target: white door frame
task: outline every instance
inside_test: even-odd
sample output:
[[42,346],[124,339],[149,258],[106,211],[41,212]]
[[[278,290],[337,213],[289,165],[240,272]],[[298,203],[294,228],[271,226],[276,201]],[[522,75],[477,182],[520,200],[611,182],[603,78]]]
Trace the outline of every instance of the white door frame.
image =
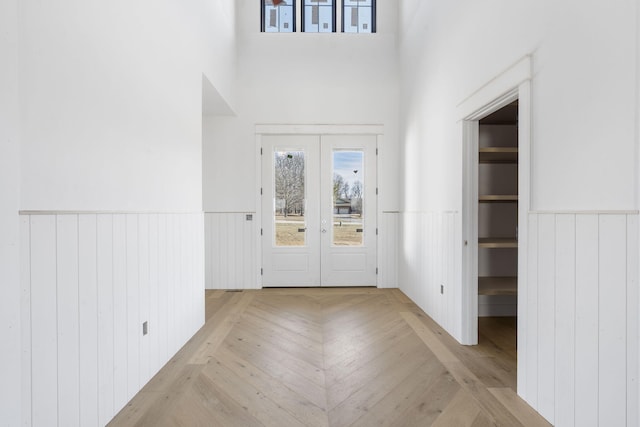
[[[256,181],[256,214],[254,220],[258,221],[257,226],[258,231],[262,229],[262,197],[261,193],[262,189],[262,155],[261,151],[263,135],[375,135],[379,141],[384,132],[384,125],[376,125],[320,124],[255,124],[255,151],[256,155],[255,159]],[[256,258],[257,272],[256,283],[258,288],[263,288],[261,271],[262,255],[262,238],[260,234],[256,232]],[[380,203],[376,203],[377,218],[381,218]],[[375,284],[378,288],[379,283]]]
[[[478,341],[478,226],[477,218],[478,208],[478,166],[479,120],[518,99],[519,103],[518,137],[519,141],[518,172],[518,345],[519,353],[525,349],[524,338],[525,334],[521,327],[526,322],[525,301],[527,290],[528,216],[531,200],[531,97],[531,56],[526,56],[483,86],[458,105],[458,115],[462,128],[463,158],[462,237],[462,279],[461,306],[462,344],[475,345]],[[518,381],[520,377],[522,369],[518,369]]]

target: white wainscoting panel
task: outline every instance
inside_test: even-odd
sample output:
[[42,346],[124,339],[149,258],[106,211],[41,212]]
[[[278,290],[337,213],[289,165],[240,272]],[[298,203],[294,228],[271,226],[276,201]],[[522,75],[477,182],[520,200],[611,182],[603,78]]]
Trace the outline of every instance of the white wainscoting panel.
[[461,328],[460,297],[461,268],[460,217],[459,212],[406,212],[399,215],[398,276],[399,288],[430,316],[451,334],[459,339]]
[[397,270],[398,256],[399,226],[399,213],[395,212],[383,212],[378,218],[378,227],[379,231],[378,238],[378,288],[398,288],[398,268]]
[[[639,426],[639,296],[638,281],[640,260],[638,214],[634,212],[533,212],[528,215],[527,279],[519,286],[518,393],[533,407],[552,423],[559,426]],[[400,289],[453,336],[459,339],[461,315],[460,310],[460,216],[456,213],[432,212],[405,212],[399,218],[398,272]],[[444,285],[444,294],[440,293],[440,285]]]
[[529,213],[528,289],[519,289],[526,297],[519,300],[526,314],[519,339],[526,342],[526,352],[518,352],[518,370],[527,386],[518,388],[522,397],[552,423],[559,426],[638,426],[638,215],[634,213],[597,213]]
[[206,259],[206,289],[255,289],[260,288],[258,281],[258,264],[256,247],[258,230],[256,225],[257,221],[256,214],[251,212],[244,213],[205,213]]
[[[202,214],[66,213],[32,213],[21,216],[21,262],[23,338],[23,426],[104,426],[204,323],[204,220]],[[148,321],[148,334],[143,336],[141,324]]]

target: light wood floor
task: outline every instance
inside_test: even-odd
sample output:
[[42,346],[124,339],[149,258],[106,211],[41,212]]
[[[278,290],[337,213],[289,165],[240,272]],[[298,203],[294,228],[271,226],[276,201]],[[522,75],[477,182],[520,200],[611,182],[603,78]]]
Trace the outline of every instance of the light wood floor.
[[462,347],[398,290],[360,289],[273,289],[240,292],[206,291],[206,324],[112,421],[110,426],[368,426],[544,426],[549,425],[515,394],[516,351],[515,346],[515,322],[510,319],[481,319],[480,346]]

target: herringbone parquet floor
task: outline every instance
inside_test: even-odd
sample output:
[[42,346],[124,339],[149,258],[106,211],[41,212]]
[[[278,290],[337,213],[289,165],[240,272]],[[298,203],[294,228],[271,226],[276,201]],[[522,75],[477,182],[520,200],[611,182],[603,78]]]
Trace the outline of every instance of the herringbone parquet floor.
[[[548,424],[515,394],[515,351],[513,339],[499,333],[481,339],[481,345],[474,347],[460,346],[398,290],[358,289],[273,289],[240,292],[206,291],[207,323],[112,421],[111,426],[276,426],[280,427],[299,426],[542,426]],[[483,319],[485,329],[513,331],[514,325],[502,319]]]

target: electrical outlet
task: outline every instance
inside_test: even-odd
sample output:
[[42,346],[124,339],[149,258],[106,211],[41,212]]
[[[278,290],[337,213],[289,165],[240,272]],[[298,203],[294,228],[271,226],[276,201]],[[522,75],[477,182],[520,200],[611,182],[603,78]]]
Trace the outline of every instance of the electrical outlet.
[[444,286],[445,285],[441,284],[440,289],[440,293],[443,294],[444,294]]
[[146,320],[144,323],[143,321],[142,328],[143,336],[148,334],[148,323]]

